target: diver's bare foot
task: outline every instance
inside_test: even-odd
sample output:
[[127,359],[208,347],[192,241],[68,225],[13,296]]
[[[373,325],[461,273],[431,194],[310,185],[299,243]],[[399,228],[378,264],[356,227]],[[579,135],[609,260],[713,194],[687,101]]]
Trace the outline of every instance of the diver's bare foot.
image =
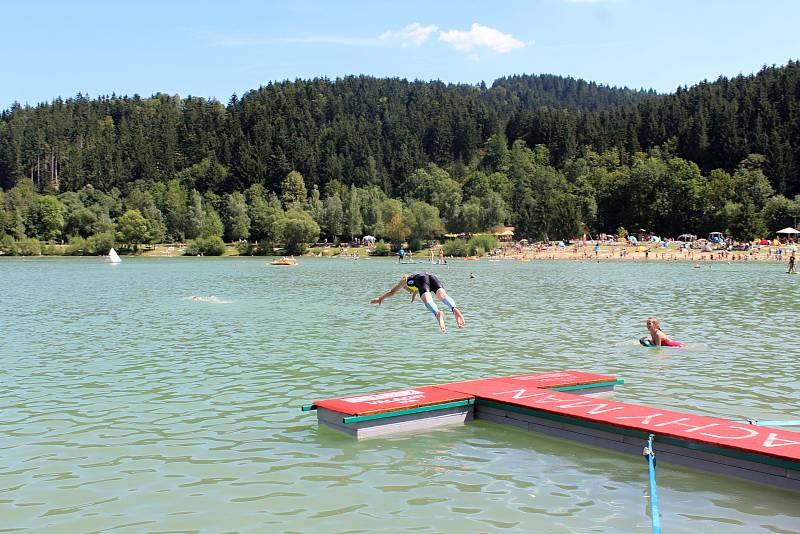
[[442,332],[446,332],[445,317],[444,312],[440,310],[437,314],[436,316],[437,322],[438,320],[439,327]]
[[465,325],[465,320],[463,316],[463,315],[458,308],[453,308],[453,312],[455,317],[458,328],[463,328]]

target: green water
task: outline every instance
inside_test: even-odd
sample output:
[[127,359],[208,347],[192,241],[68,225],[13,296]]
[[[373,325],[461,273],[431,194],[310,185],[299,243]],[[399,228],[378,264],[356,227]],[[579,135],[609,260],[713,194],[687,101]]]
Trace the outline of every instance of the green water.
[[[689,263],[459,262],[447,267],[418,265],[438,273],[466,315],[467,329],[440,334],[426,308],[401,294],[377,307],[367,303],[411,268],[389,260],[302,259],[298,267],[270,267],[261,259],[127,259],[116,267],[95,259],[3,259],[0,265],[0,531],[85,532],[201,531],[206,532],[650,532],[647,465],[644,460],[481,421],[462,427],[358,442],[317,424],[315,415],[299,411],[299,406],[316,399],[489,376],[570,369],[617,375],[627,382],[616,393],[619,400],[731,418],[798,419],[800,390],[797,334],[800,277],[784,275],[785,266],[762,263],[714,263],[695,270]],[[657,471],[664,532],[800,532],[800,495],[662,463]],[[691,346],[685,351],[640,348],[646,316],[658,315],[666,332]],[[220,302],[194,302],[190,296],[211,294]]]

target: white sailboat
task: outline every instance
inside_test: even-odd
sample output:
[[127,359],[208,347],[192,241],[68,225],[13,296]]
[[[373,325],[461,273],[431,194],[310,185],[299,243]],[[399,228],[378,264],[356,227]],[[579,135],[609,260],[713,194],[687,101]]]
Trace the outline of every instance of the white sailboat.
[[122,262],[122,261],[115,249],[112,247],[109,251],[108,255],[105,258],[105,262],[110,263],[117,264]]

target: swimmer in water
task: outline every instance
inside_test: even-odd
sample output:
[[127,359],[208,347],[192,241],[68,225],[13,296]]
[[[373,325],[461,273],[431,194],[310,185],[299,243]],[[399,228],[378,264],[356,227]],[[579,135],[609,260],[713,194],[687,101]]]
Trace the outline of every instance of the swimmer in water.
[[651,336],[650,343],[654,346],[663,346],[681,348],[685,348],[684,344],[670,339],[661,328],[659,320],[655,316],[647,317],[646,324]]
[[196,296],[194,295],[190,298],[194,301],[207,302],[219,302],[219,299],[213,295],[205,296]]
[[452,310],[458,327],[462,328],[466,324],[463,315],[456,305],[454,301],[446,292],[439,279],[435,275],[427,273],[415,273],[410,275],[404,275],[397,284],[382,295],[371,300],[371,304],[381,304],[383,300],[393,295],[401,288],[405,289],[412,295],[411,302],[415,300],[418,294],[427,308],[432,312],[436,319],[442,332],[446,331],[444,316],[444,311],[439,310],[431,294],[435,293],[439,300]]

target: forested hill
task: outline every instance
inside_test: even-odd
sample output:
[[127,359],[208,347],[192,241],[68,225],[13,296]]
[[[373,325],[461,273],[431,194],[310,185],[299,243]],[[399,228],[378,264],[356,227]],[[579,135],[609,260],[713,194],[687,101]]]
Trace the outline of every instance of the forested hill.
[[468,165],[491,134],[500,132],[518,109],[545,105],[576,110],[608,109],[650,99],[655,93],[608,87],[560,76],[519,76],[498,80],[492,87],[359,77],[274,83],[231,99],[227,106],[200,98],[181,98],[160,94],[150,98],[110,96],[91,100],[81,96],[32,107],[14,106],[0,115],[0,187],[8,189],[22,176],[32,177],[39,186],[56,181],[60,190],[76,190],[87,183],[104,190],[115,186],[124,191],[136,180],[164,181],[210,157],[232,171],[225,176],[194,185],[220,193],[245,188],[256,182],[274,189],[291,169],[299,170],[310,184],[323,184],[334,178],[360,186],[378,184],[389,193],[396,193],[409,173],[430,161],[446,167],[458,161]]
[[490,87],[352,76],[344,78],[272,83],[223,104],[213,100],[178,96],[73,98],[32,107],[16,105],[0,114],[0,238],[64,239],[114,234],[123,225],[145,242],[188,239],[208,235],[278,241],[299,235],[282,217],[303,221],[306,242],[322,236],[333,240],[366,232],[392,241],[433,239],[445,232],[481,232],[505,223],[517,226],[517,235],[537,239],[570,238],[585,232],[613,232],[626,228],[646,228],[665,235],[719,230],[743,240],[765,235],[800,218],[800,173],[800,63],[793,61],[782,67],[766,67],[755,75],[706,82],[666,95],[608,87],[557,76],[516,76],[498,80]]
[[729,79],[722,77],[713,83],[706,81],[661,98],[644,100],[635,105],[592,113],[558,111],[548,108],[521,108],[510,120],[507,130],[508,139],[522,138],[531,146],[544,143],[550,148],[558,165],[581,152],[583,146],[589,146],[598,151],[616,147],[630,154],[666,144],[678,155],[697,164],[705,172],[718,168],[731,171],[752,152],[766,156],[764,171],[777,191],[788,196],[800,194],[800,94],[800,63],[791,60],[785,67],[765,67],[755,76],[739,76]]
[[545,106],[578,110],[594,111],[616,108],[645,101],[657,96],[655,91],[633,90],[625,88],[611,88],[581,79],[544,74],[535,76],[522,75],[500,78],[493,83],[491,90],[487,92],[485,98],[498,108],[512,111],[521,108],[533,108]]

